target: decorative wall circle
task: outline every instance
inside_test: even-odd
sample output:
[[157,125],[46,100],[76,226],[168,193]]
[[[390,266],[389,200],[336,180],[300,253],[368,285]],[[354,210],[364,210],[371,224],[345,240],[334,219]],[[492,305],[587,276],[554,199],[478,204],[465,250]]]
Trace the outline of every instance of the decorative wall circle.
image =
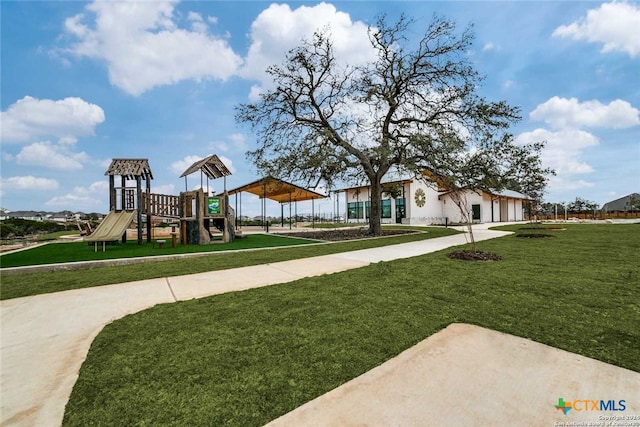
[[423,207],[425,204],[426,200],[426,196],[423,190],[419,188],[415,191],[414,198],[415,202],[418,207]]

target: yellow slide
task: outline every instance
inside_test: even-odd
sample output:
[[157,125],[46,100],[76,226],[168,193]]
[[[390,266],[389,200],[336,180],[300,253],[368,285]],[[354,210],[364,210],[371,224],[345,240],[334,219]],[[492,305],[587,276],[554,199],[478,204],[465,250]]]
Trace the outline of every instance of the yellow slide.
[[96,251],[97,249],[97,242],[103,242],[103,251],[105,250],[104,246],[104,242],[115,241],[119,240],[126,231],[127,228],[134,218],[137,212],[135,211],[119,211],[121,212],[112,211],[107,215],[90,236],[85,237],[83,241],[92,242],[96,242]]

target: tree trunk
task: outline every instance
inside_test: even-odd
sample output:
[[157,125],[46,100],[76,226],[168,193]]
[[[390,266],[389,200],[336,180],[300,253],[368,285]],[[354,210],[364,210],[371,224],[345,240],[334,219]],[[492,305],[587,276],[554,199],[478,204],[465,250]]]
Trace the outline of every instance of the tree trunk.
[[378,236],[382,234],[381,227],[381,188],[380,178],[376,176],[374,178],[370,177],[371,188],[370,199],[370,209],[369,228],[369,232],[371,235]]

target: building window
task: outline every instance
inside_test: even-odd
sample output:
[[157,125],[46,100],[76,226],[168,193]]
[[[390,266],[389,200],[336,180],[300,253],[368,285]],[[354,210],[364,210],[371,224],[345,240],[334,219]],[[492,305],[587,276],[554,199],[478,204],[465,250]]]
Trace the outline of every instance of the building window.
[[347,207],[348,211],[348,219],[362,219],[363,217],[363,202],[350,202]]
[[365,218],[368,219],[370,218],[371,214],[371,203],[370,201],[366,201],[365,204]]
[[397,199],[396,200],[396,219],[398,223],[401,223],[401,219],[406,217],[406,203],[404,198],[399,198]]
[[381,200],[381,217],[384,218],[391,218],[392,216],[391,201],[391,199],[384,199],[386,200]]
[[475,221],[480,221],[481,219],[481,209],[480,204],[473,204],[472,207],[472,220]]

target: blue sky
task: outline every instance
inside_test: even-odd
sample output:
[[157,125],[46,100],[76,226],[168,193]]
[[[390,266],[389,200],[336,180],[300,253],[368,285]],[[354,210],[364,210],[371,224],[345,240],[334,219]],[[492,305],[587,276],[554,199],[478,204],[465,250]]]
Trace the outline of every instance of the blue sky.
[[[454,19],[461,30],[472,22],[477,39],[468,57],[486,78],[480,93],[491,100],[503,100],[522,109],[523,120],[511,129],[519,142],[547,140],[543,161],[559,173],[552,179],[544,199],[553,202],[571,201],[577,196],[602,203],[640,190],[640,2],[429,2],[425,1],[323,2],[203,1],[141,2],[1,1],[1,207],[11,210],[76,210],[104,212],[108,211],[108,181],[104,174],[112,158],[148,158],[153,172],[152,192],[177,195],[186,185],[179,176],[195,159],[216,153],[233,172],[226,185],[231,189],[260,178],[244,154],[257,145],[249,129],[234,122],[234,106],[251,100],[270,83],[263,72],[267,65],[281,63],[286,52],[320,26],[330,25],[339,55],[360,62],[368,48],[366,30],[382,12],[392,19],[403,13],[416,19],[409,37],[418,38],[434,13]],[[258,198],[243,196],[243,214],[260,214]],[[315,209],[331,213],[332,201],[322,201]],[[210,182],[211,189],[222,191],[221,179]],[[188,187],[199,186],[199,177],[192,175]],[[269,214],[278,215],[278,207],[271,207]],[[311,211],[304,204],[297,211]]]

